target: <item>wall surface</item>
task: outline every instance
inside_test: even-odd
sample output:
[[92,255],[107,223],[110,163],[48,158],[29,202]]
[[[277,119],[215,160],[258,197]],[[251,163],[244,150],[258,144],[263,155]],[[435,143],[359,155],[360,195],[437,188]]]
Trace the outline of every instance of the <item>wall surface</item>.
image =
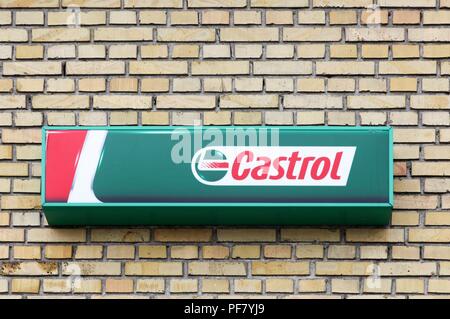
[[[65,296],[98,298],[111,296],[144,297],[192,296],[203,297],[242,297],[246,296],[355,298],[360,297],[450,297],[450,100],[449,96],[450,54],[450,0],[324,0],[0,0],[0,119],[1,133],[0,156],[0,297],[22,297]],[[394,127],[395,151],[395,209],[391,225],[385,228],[332,228],[316,227],[282,228],[175,228],[149,227],[105,229],[100,228],[53,229],[47,226],[40,208],[41,125],[186,125],[199,122],[208,125],[387,125]]]

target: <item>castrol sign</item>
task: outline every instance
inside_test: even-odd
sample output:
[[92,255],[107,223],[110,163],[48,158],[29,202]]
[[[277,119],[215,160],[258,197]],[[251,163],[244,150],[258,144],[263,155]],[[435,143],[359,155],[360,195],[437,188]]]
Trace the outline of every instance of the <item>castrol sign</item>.
[[[356,147],[316,147],[213,147],[203,148],[194,155],[191,166],[193,174],[198,181],[206,185],[215,186],[230,186],[234,185],[245,186],[262,186],[266,185],[279,186],[345,186],[350,173]],[[213,177],[210,172],[222,172],[223,176],[217,180],[217,174]]]
[[385,225],[389,223],[393,205],[393,169],[392,130],[388,127],[363,127],[211,126],[105,127],[44,127],[42,145],[42,206],[48,222],[51,226],[94,225]]

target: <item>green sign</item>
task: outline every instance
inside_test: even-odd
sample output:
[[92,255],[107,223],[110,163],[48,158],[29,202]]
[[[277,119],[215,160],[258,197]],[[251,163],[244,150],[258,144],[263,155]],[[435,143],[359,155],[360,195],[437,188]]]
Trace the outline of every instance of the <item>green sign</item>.
[[50,225],[318,225],[381,225],[389,223],[393,203],[392,130],[386,127],[211,127],[192,126],[184,127],[44,127],[42,172],[43,208]]

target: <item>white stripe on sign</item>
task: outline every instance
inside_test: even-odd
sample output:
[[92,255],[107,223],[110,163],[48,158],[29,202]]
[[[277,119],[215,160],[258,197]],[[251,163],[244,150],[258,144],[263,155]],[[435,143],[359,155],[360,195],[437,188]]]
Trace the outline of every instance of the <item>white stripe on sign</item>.
[[85,139],[76,170],[71,190],[68,199],[68,203],[102,203],[95,195],[93,189],[93,183],[98,165],[100,159],[107,134],[107,130],[91,130],[93,131],[88,131]]

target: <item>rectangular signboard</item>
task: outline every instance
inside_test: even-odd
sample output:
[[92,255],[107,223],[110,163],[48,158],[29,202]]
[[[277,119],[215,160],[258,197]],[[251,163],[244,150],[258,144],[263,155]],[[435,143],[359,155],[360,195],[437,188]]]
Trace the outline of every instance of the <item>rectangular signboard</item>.
[[43,127],[42,193],[43,208],[50,225],[319,225],[380,225],[389,224],[393,202],[392,131],[387,127],[203,127],[199,126],[181,127]]

